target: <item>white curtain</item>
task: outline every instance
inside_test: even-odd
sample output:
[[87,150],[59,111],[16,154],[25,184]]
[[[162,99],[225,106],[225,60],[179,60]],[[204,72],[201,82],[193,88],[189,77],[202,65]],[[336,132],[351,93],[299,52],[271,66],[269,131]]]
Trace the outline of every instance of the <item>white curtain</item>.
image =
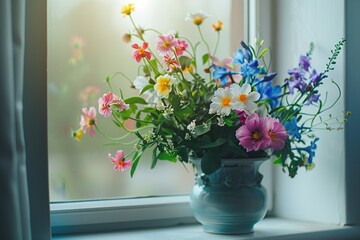
[[9,240],[18,239],[24,240],[31,239],[28,193],[27,185],[26,162],[24,137],[23,122],[23,88],[24,66],[25,32],[25,0],[1,0],[0,3],[0,96],[1,109],[0,124],[0,189],[1,193],[0,198],[0,239]]

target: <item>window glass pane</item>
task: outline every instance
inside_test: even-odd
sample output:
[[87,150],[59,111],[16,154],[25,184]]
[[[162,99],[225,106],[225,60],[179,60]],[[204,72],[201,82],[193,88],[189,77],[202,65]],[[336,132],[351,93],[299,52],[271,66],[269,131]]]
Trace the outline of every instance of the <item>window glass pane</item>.
[[[133,178],[129,177],[129,172],[112,171],[113,166],[106,154],[114,154],[119,148],[129,153],[134,145],[105,145],[110,142],[97,131],[95,136],[84,135],[80,143],[71,139],[71,130],[79,127],[81,107],[97,106],[97,99],[110,88],[104,82],[105,77],[121,72],[133,81],[137,75],[139,65],[131,57],[132,51],[131,44],[139,41],[125,43],[121,36],[133,29],[128,18],[121,15],[121,6],[127,2],[116,0],[48,0],[48,122],[50,189],[51,201],[57,201],[102,198],[181,194],[189,193],[193,184],[193,168],[189,165],[160,161],[155,170],[151,170],[151,151],[143,157]],[[233,2],[217,0],[151,0],[135,0],[134,19],[139,26],[146,28],[152,28],[165,33],[176,31],[192,40],[193,44],[200,40],[197,28],[190,22],[185,20],[187,13],[201,10],[211,15],[202,26],[203,33],[210,46],[215,47],[216,34],[210,26],[218,20],[225,23],[217,53],[218,58],[230,57],[237,46],[231,46],[233,36],[237,38],[235,42],[239,42],[237,31],[242,29],[243,22],[237,21],[231,30],[231,22],[235,20],[230,15]],[[138,95],[138,91],[130,87],[129,81],[118,73],[112,82],[114,91],[121,89],[126,97]],[[125,133],[115,126],[110,119],[99,118],[99,127],[110,136],[118,138]],[[148,32],[145,37],[151,44],[155,44],[156,34]],[[204,52],[204,45],[199,47],[200,52]],[[240,8],[238,15],[242,15]]]

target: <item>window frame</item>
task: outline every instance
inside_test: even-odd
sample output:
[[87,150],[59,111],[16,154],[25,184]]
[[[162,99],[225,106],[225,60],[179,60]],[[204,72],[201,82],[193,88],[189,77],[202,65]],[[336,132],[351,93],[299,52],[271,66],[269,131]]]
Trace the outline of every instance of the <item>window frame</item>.
[[[72,217],[80,211],[85,212],[91,208],[84,206],[82,210],[75,208],[76,204],[58,203],[49,205],[47,143],[47,116],[46,112],[47,106],[46,101],[47,97],[46,50],[46,17],[47,7],[46,0],[37,0],[26,5],[26,44],[25,61],[24,92],[24,123],[27,158],[29,197],[31,212],[31,226],[33,239],[51,239],[50,226],[50,208],[52,223],[57,222],[56,217]],[[359,110],[357,108],[358,97],[355,89],[359,89],[359,81],[347,81],[345,101],[346,109],[353,110],[353,116],[348,125],[345,136],[346,146],[346,210],[347,214],[346,220],[347,225],[360,225],[360,208],[358,204],[360,198],[359,187],[355,184],[360,182],[360,175],[356,172],[360,165],[356,155],[357,143],[355,139],[359,132],[356,127],[358,123]],[[360,22],[360,17],[355,10],[360,8],[360,2],[355,0],[345,0],[345,7],[346,11],[345,20],[346,38],[348,42],[346,48],[346,79],[355,79],[357,66],[355,61],[360,49],[356,44],[360,37],[354,22]],[[179,198],[172,203],[181,210],[184,205],[188,203],[186,200]],[[164,210],[171,205],[151,204],[147,207]],[[71,232],[71,225],[53,225],[53,229],[63,227],[62,231]],[[139,205],[134,204],[131,208],[136,209],[140,206],[144,206],[144,202],[140,204],[143,199],[139,199]],[[101,201],[97,201],[97,210],[101,211]],[[118,205],[108,206],[108,210],[112,208]],[[93,214],[98,213],[93,208]],[[126,220],[124,214],[122,222]],[[168,218],[162,218],[164,222]],[[68,221],[64,218],[61,221]]]

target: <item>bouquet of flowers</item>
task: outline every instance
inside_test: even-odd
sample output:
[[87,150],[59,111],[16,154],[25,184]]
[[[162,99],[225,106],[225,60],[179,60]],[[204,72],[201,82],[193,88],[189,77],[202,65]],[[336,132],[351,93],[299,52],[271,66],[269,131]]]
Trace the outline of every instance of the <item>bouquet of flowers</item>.
[[[136,77],[132,84],[139,92],[140,96],[124,99],[121,89],[117,92],[109,91],[98,99],[98,113],[105,118],[111,118],[116,125],[128,132],[121,139],[134,134],[137,138],[133,151],[125,154],[121,149],[113,155],[109,153],[108,158],[115,164],[114,169],[122,171],[129,168],[132,177],[143,154],[147,150],[153,151],[151,169],[161,160],[188,162],[190,157],[202,158],[201,167],[204,174],[210,174],[220,167],[222,159],[265,157],[273,156],[273,163],[282,166],[284,171],[288,173],[290,177],[294,177],[301,166],[309,170],[314,167],[313,159],[319,138],[315,137],[314,130],[319,128],[334,129],[341,129],[348,113],[344,113],[344,119],[339,119],[330,115],[325,119],[321,116],[336,103],[338,99],[329,104],[320,93],[320,89],[336,61],[345,40],[340,40],[336,45],[323,71],[319,72],[311,66],[312,43],[308,52],[300,57],[298,66],[288,71],[288,77],[277,85],[276,72],[270,72],[266,59],[269,49],[264,47],[264,41],[256,40],[254,47],[242,41],[241,46],[234,54],[232,58],[220,60],[215,56],[217,43],[213,52],[202,34],[202,27],[207,15],[201,12],[189,14],[187,18],[198,28],[200,41],[195,44],[178,33],[170,34],[163,34],[152,29],[144,29],[137,26],[133,20],[134,4],[128,4],[122,7],[122,14],[130,19],[136,32],[123,35],[124,40],[130,41],[135,38],[137,43],[132,44],[133,51],[132,58],[140,65],[143,74]],[[73,131],[73,137],[78,140],[88,131],[91,137],[99,130],[96,107],[82,108],[80,129]],[[157,45],[152,49],[146,39],[146,31],[156,31],[158,35]],[[221,20],[211,26],[219,36],[223,26]],[[201,43],[208,50],[199,59],[198,48]],[[129,120],[136,121],[136,129],[127,128],[125,122]],[[112,77],[106,77],[106,83],[111,87]],[[339,97],[341,92],[336,82],[332,81],[339,91]],[[309,105],[314,111],[305,111]]]

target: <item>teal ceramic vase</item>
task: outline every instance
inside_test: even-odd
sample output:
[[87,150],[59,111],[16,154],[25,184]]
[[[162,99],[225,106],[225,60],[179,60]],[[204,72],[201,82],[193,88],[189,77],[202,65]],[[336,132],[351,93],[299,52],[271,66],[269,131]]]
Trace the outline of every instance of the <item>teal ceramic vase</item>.
[[201,159],[191,159],[197,170],[195,182],[190,198],[190,205],[195,217],[202,225],[205,232],[220,234],[248,234],[254,232],[254,225],[258,222],[263,219],[267,211],[267,194],[266,190],[261,184],[263,176],[258,172],[260,165],[269,158],[253,158],[249,159],[223,159],[221,167],[213,173],[208,175],[201,172]]

